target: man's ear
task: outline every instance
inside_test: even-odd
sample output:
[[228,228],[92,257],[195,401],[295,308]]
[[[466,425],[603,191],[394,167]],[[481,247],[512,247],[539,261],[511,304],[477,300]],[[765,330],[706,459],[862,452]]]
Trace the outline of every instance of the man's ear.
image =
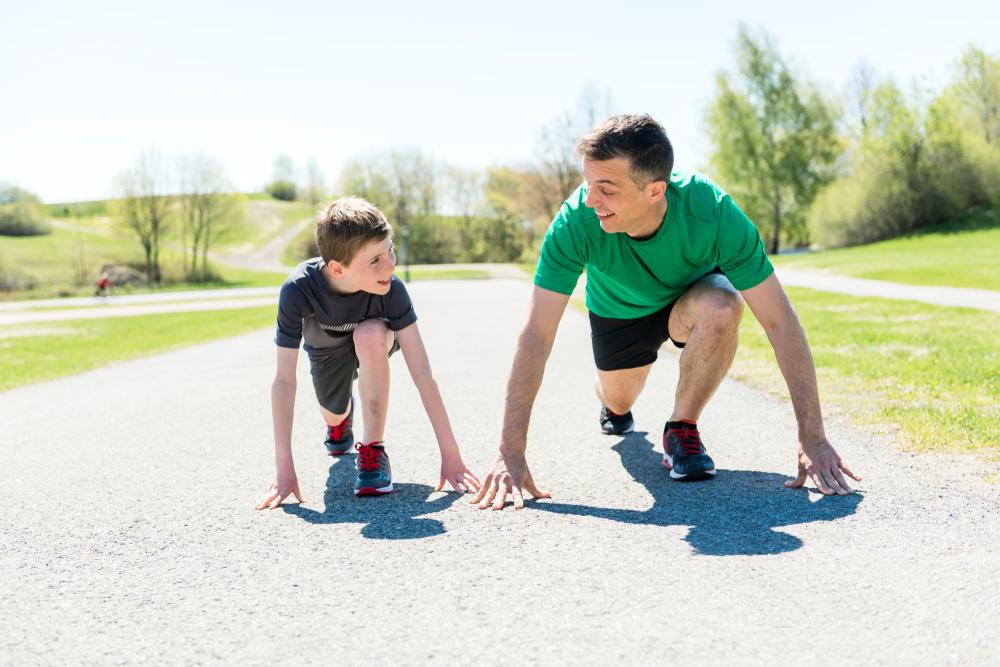
[[647,193],[651,201],[656,201],[665,196],[667,185],[666,181],[659,180],[653,181],[647,185]]

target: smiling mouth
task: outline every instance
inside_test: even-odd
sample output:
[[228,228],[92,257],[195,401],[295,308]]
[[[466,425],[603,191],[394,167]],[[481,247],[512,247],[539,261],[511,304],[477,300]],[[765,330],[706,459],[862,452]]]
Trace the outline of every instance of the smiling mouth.
[[386,286],[390,285],[391,279],[387,279],[386,280],[382,280],[376,281],[381,285]]
[[598,216],[601,221],[606,221],[610,219],[616,215],[613,212],[603,213],[595,211],[596,215]]

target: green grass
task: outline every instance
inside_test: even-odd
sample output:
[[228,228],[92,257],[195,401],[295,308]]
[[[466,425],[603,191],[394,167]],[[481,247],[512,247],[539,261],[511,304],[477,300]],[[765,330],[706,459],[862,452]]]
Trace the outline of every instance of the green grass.
[[[904,447],[919,451],[976,452],[1000,460],[1000,314],[959,308],[941,308],[911,302],[882,299],[864,299],[790,287],[789,294],[806,331],[816,363],[824,412],[844,415],[859,424],[894,429]],[[787,392],[765,335],[748,310],[741,327],[741,340],[733,375],[759,387],[787,397]]]
[[954,222],[936,226],[899,238],[861,246],[793,255],[781,255],[772,258],[778,267],[821,269],[849,276],[919,285],[933,285],[1000,290],[1000,208],[995,207],[971,213]]
[[215,312],[174,313],[100,319],[89,319],[49,324],[37,324],[0,327],[0,392],[22,385],[48,380],[89,370],[109,363],[165,351],[183,346],[227,337],[273,325],[275,309],[272,305],[245,309],[228,310],[222,319]]

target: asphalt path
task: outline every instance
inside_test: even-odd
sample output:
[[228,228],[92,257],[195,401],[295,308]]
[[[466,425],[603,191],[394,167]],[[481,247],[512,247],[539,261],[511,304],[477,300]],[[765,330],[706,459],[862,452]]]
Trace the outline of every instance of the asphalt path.
[[[398,492],[383,498],[353,498],[353,458],[328,459],[304,359],[300,369],[293,448],[305,503],[262,513],[250,509],[274,475],[268,390],[274,364],[272,332],[265,330],[0,394],[0,451],[7,507],[0,518],[0,664],[581,664],[796,664],[987,665],[1000,663],[1000,495],[973,458],[901,454],[886,440],[835,422],[828,424],[829,435],[852,468],[865,477],[854,496],[832,497],[781,488],[793,471],[796,429],[789,404],[726,380],[701,419],[702,434],[720,470],[715,481],[673,483],[661,469],[660,435],[676,382],[676,356],[663,353],[635,410],[638,432],[626,438],[600,436],[586,317],[571,308],[565,315],[532,418],[528,456],[537,482],[554,495],[521,511],[479,511],[456,493],[432,493],[438,470],[436,444],[400,355],[392,357],[393,381],[387,438]],[[520,280],[415,283],[411,287],[430,357],[468,463],[481,476],[495,453],[505,381],[530,287]]]

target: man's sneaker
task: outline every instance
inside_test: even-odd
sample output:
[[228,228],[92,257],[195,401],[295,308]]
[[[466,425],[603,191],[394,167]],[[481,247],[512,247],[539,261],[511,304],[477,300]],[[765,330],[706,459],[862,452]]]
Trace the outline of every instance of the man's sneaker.
[[354,488],[354,495],[378,495],[391,493],[393,489],[389,460],[382,443],[363,444],[359,442],[356,446],[359,454],[357,464],[358,473]]
[[602,432],[606,435],[621,435],[631,433],[634,429],[634,420],[630,411],[620,415],[613,412],[606,407],[602,407],[600,417],[600,423]]
[[327,425],[327,436],[324,444],[330,456],[339,456],[345,454],[351,450],[354,442],[352,425],[353,405],[352,401],[350,410],[342,421],[336,425]]
[[664,455],[663,466],[670,470],[670,478],[686,481],[708,479],[715,476],[716,472],[713,460],[708,456],[695,424],[681,421],[666,423],[663,438]]

